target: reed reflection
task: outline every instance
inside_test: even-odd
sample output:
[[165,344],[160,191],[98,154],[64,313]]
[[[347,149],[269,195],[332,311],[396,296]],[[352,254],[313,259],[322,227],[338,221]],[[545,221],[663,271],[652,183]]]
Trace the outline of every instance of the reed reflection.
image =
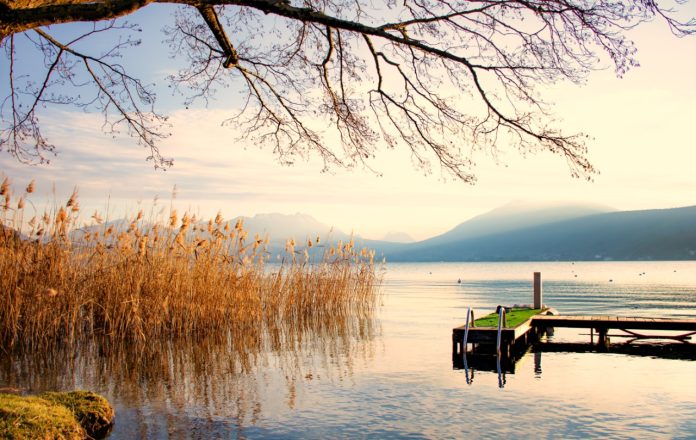
[[76,347],[54,348],[43,353],[14,351],[0,360],[0,383],[33,393],[45,390],[87,388],[103,393],[115,404],[117,411],[114,437],[165,437],[177,432],[238,433],[248,426],[253,426],[265,411],[264,402],[274,405],[281,401],[289,408],[293,408],[298,390],[308,380],[332,380],[349,374],[357,360],[373,358],[373,341],[377,332],[373,307],[362,310],[311,319],[271,320],[239,334],[232,332],[195,338],[172,339],[143,346],[123,344],[113,345],[96,341]]

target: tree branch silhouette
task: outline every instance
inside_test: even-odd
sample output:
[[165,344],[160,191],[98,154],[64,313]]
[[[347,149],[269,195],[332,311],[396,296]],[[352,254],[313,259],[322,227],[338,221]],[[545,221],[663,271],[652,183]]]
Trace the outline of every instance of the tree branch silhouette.
[[[381,146],[408,148],[416,165],[429,172],[434,164],[458,180],[475,182],[475,152],[494,154],[500,149],[517,149],[523,154],[547,150],[565,159],[573,176],[590,178],[596,170],[587,158],[586,134],[561,131],[540,91],[545,85],[562,80],[580,82],[607,57],[620,77],[637,64],[635,49],[626,32],[654,18],[662,19],[677,37],[696,33],[696,20],[679,20],[677,12],[655,1],[508,0],[486,1],[408,0],[378,4],[356,0],[240,0],[168,1],[0,0],[0,35],[9,66],[7,92],[3,102],[0,147],[24,162],[43,162],[57,150],[41,133],[38,112],[47,106],[65,104],[103,113],[106,132],[116,132],[122,127],[150,151],[148,157],[157,166],[168,167],[173,162],[160,154],[159,145],[167,135],[167,119],[156,110],[154,89],[128,73],[117,60],[139,41],[131,36],[138,30],[122,18],[149,4],[168,3],[180,5],[165,33],[170,50],[186,63],[184,67],[168,78],[172,86],[184,95],[184,105],[211,98],[220,88],[234,84],[243,93],[236,112],[224,123],[235,126],[245,141],[271,145],[280,160],[287,164],[315,153],[323,159],[325,168],[367,166]],[[17,65],[31,55],[17,54],[17,38],[26,38],[43,57],[45,70],[31,80],[17,77]],[[93,29],[72,41],[60,42],[45,26],[83,21],[94,22]],[[86,53],[84,41],[107,33],[120,35],[113,45],[100,53]],[[91,90],[89,97],[63,92],[69,89]]]

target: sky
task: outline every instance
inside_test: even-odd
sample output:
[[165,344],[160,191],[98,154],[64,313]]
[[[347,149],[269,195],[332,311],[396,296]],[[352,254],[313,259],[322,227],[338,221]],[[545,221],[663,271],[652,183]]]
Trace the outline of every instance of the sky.
[[[600,172],[592,182],[572,178],[563,159],[549,154],[520,156],[515,150],[505,150],[496,160],[486,156],[477,157],[477,182],[474,186],[444,178],[436,168],[429,176],[413,167],[408,151],[380,149],[372,166],[383,174],[379,176],[365,169],[322,171],[318,161],[298,162],[291,167],[280,165],[271,151],[235,140],[234,128],[220,125],[231,113],[223,101],[206,108],[171,107],[172,136],[161,144],[163,155],[175,157],[175,166],[165,172],[155,170],[144,159],[148,153],[127,137],[115,139],[98,131],[101,116],[61,109],[42,114],[44,129],[61,153],[47,166],[27,166],[16,163],[8,154],[0,153],[0,173],[21,188],[34,178],[38,189],[35,199],[51,198],[66,199],[77,186],[84,211],[109,209],[114,216],[137,211],[139,204],[148,204],[156,196],[167,203],[176,184],[176,205],[210,217],[220,210],[226,218],[272,212],[309,214],[321,222],[368,238],[379,239],[389,232],[405,232],[417,240],[443,233],[467,219],[513,201],[532,204],[577,203],[601,204],[620,210],[649,209],[696,205],[696,138],[693,132],[696,122],[696,37],[678,39],[661,23],[651,23],[631,32],[641,66],[632,70],[619,80],[611,68],[591,73],[585,85],[557,84],[541,90],[544,100],[554,103],[553,114],[569,132],[583,131],[591,136],[589,158]],[[151,62],[142,65],[143,74],[162,79],[167,64]],[[160,40],[147,42],[151,49],[161,46]]]

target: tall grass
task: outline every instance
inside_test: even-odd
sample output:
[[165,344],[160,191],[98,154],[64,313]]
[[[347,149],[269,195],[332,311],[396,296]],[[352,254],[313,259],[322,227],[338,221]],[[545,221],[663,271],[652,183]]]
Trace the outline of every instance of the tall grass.
[[249,238],[242,222],[229,223],[219,214],[213,219],[203,222],[187,212],[180,216],[172,209],[165,215],[139,212],[119,224],[104,222],[96,211],[84,224],[76,191],[65,204],[56,204],[39,214],[26,202],[34,190],[32,182],[18,197],[13,193],[6,178],[0,189],[0,343],[6,351],[19,347],[36,350],[97,340],[105,346],[125,345],[146,346],[173,338],[214,335],[229,335],[238,350],[251,350],[265,343],[275,346],[301,343],[303,330],[328,328],[350,315],[371,313],[377,301],[376,275],[372,251],[356,249],[352,241],[324,247],[317,262],[312,260],[308,251],[322,245],[317,238],[300,247],[292,240],[288,240],[285,253],[278,262],[267,251],[268,237]]

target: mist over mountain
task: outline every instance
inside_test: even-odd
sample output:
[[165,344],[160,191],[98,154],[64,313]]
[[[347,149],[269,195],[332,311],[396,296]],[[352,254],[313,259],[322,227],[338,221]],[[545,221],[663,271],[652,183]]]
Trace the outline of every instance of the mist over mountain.
[[607,206],[595,204],[586,204],[536,205],[523,202],[512,202],[503,206],[473,218],[459,225],[450,231],[431,240],[449,240],[455,238],[461,239],[498,233],[566,220],[596,214],[617,211]]
[[384,235],[381,241],[396,243],[411,243],[415,241],[409,234],[405,232],[395,231],[391,231]]
[[266,213],[262,214],[258,214],[252,217],[237,217],[231,220],[233,224],[239,219],[243,220],[244,227],[252,238],[256,233],[263,237],[268,235],[272,243],[285,243],[285,241],[292,238],[299,242],[308,239],[315,239],[318,235],[322,241],[329,240],[343,240],[350,239],[348,234],[320,222],[310,215],[298,213],[292,215],[276,213]]
[[[458,226],[445,234],[396,250],[390,249],[384,252],[388,261],[536,261],[559,260],[665,260],[696,259],[696,206],[681,208],[584,214],[586,209],[558,208],[567,213],[550,220],[554,216],[540,215],[541,211],[519,213],[519,227],[515,221],[518,214],[504,207],[475,218]],[[506,220],[500,216],[510,216]],[[487,219],[489,224],[481,223]]]
[[615,209],[606,206],[593,204],[563,204],[559,205],[535,204],[515,201],[477,216],[458,225],[449,231],[442,234],[416,243],[413,248],[427,248],[444,244],[449,244],[456,241],[497,234],[529,227],[542,225],[590,215],[615,211]]

